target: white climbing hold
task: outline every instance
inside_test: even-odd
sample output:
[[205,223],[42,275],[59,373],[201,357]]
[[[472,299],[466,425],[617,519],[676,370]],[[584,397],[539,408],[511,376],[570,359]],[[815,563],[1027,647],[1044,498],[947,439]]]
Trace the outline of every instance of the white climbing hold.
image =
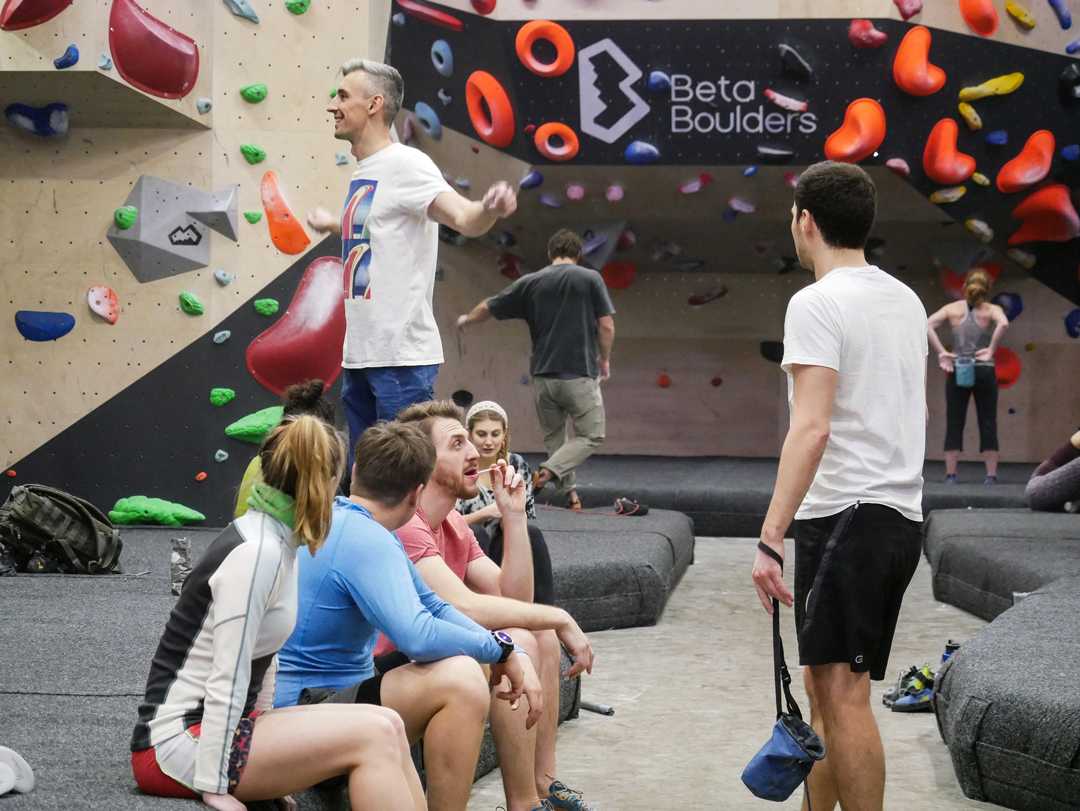
[[222,344],[227,341],[228,341],[231,336],[231,330],[222,330],[215,333],[212,339],[215,344]]
[[214,271],[213,275],[217,283],[222,286],[228,286],[235,278],[234,274],[229,273],[220,268]]
[[205,97],[201,97],[196,100],[196,105],[197,111],[201,114],[206,114],[212,109],[212,100]]
[[336,165],[347,165],[349,162],[349,158],[347,154],[348,153],[340,152],[335,154],[335,161]]
[[800,100],[777,92],[767,87],[764,91],[765,97],[782,109],[795,112],[804,112],[808,110],[808,102],[804,100]]
[[439,100],[444,106],[448,106],[452,102],[452,98],[451,94],[444,89],[440,88],[437,92],[437,96]]
[[222,449],[217,449],[214,455],[215,462],[221,463],[225,461],[229,458],[228,452]]
[[108,54],[102,53],[99,58],[98,63],[98,68],[101,70],[108,71],[112,69],[113,65],[112,59]]

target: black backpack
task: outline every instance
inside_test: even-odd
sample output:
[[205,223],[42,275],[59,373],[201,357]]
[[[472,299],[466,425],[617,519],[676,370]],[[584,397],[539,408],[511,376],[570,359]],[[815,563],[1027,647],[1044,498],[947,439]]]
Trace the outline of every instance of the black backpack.
[[[0,558],[4,547],[18,571],[93,574],[120,573],[119,558],[122,548],[119,531],[102,511],[89,502],[58,489],[38,484],[15,486],[0,509]],[[0,559],[0,569],[4,568]]]

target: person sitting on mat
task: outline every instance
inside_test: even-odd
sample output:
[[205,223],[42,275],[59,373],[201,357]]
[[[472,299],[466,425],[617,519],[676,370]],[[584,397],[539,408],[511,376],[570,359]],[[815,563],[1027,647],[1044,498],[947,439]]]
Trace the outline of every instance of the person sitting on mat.
[[[492,476],[498,473],[493,469],[501,460],[521,474],[525,484],[525,514],[527,519],[536,520],[536,514],[529,466],[522,456],[510,451],[510,431],[507,413],[499,404],[492,401],[481,401],[471,406],[466,415],[466,425],[470,440],[480,455],[479,462],[480,472],[477,484],[477,494],[471,498],[459,498],[456,507],[472,530],[481,548],[496,564],[501,564],[503,556],[503,534],[501,517],[492,486]],[[551,605],[554,601],[553,577],[549,553],[541,529],[529,522],[528,531],[534,570],[534,602]]]
[[[523,691],[529,705],[527,726],[532,726],[542,711],[542,692],[534,664],[513,643],[517,630],[490,632],[434,596],[404,552],[400,543],[391,533],[413,516],[419,496],[435,465],[435,451],[428,436],[417,428],[392,422],[368,427],[355,448],[349,498],[336,498],[330,533],[318,557],[302,556],[299,563],[299,605],[296,629],[282,649],[275,705],[311,704],[323,698],[333,703],[370,704],[391,708],[402,716],[410,743],[423,739],[429,809],[463,811],[468,803],[490,699],[487,678],[478,662],[489,663],[495,681],[508,677],[512,687],[495,695],[516,703]],[[373,662],[373,650],[381,630],[402,651]],[[493,483],[500,496],[514,472],[501,465]]]
[[1026,486],[1025,495],[1029,508],[1038,511],[1057,511],[1080,512],[1080,430],[1077,430],[1066,444],[1057,450],[1034,471]]
[[351,808],[379,811],[427,808],[400,717],[391,710],[362,706],[271,709],[278,651],[292,632],[297,610],[296,559],[317,553],[330,525],[332,499],[344,466],[345,447],[334,428],[310,414],[287,419],[269,433],[260,450],[262,479],[252,486],[247,513],[230,524],[211,543],[184,583],[152,662],[131,743],[132,770],[139,789],[150,795],[198,799],[220,811],[243,811],[247,802],[282,798],[334,777],[346,775]]
[[[396,533],[424,580],[443,599],[486,628],[516,627],[530,630],[514,640],[528,650],[539,671],[544,693],[544,714],[532,731],[500,701],[493,702],[490,710],[492,730],[498,752],[508,811],[538,811],[547,808],[587,811],[594,807],[556,779],[555,745],[559,707],[560,639],[575,662],[569,672],[571,677],[592,669],[593,655],[590,643],[574,619],[562,608],[533,603],[533,568],[525,514],[523,489],[504,489],[495,491],[505,542],[501,568],[483,553],[463,517],[454,508],[457,499],[476,496],[479,454],[469,440],[461,410],[450,400],[411,405],[398,416],[400,422],[417,425],[432,441],[436,449],[436,466],[421,494],[416,515]],[[381,641],[377,655],[393,648]]]

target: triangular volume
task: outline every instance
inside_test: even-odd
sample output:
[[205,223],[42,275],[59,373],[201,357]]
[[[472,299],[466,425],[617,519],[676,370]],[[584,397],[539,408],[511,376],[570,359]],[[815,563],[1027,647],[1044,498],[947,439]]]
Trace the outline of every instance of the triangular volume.
[[186,211],[188,215],[233,241],[237,241],[238,205],[238,196],[239,186],[235,185],[212,194],[210,206],[206,208],[195,209]]
[[620,235],[626,227],[625,221],[585,226],[581,231],[583,242],[583,260],[585,264],[596,269],[602,269],[610,260],[615,251]]

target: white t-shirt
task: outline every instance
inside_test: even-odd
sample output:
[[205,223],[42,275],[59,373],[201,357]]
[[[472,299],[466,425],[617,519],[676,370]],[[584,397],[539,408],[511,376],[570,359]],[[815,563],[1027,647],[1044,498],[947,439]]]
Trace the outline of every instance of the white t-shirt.
[[345,306],[347,326],[342,365],[347,368],[430,365],[443,363],[442,345],[432,306],[438,244],[438,225],[426,215],[429,206],[438,195],[451,189],[431,159],[420,150],[395,142],[358,163],[350,184],[342,217],[342,257],[344,265]]
[[926,422],[925,382],[927,347],[927,316],[923,304],[910,288],[875,266],[836,268],[820,280],[792,296],[785,317],[783,369],[788,373],[789,405],[794,415],[796,407],[791,365],[827,366],[839,374],[826,449],[809,491],[795,516],[800,520],[834,515],[858,501],[890,506],[911,520],[922,521],[922,493]]

